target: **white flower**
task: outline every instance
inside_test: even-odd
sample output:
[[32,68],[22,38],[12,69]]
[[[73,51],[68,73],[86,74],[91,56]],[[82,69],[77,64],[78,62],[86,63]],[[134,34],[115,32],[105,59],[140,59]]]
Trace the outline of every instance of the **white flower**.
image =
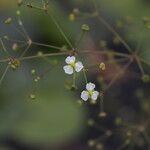
[[82,91],[81,96],[81,98],[85,101],[89,100],[87,99],[97,100],[99,93],[99,92],[94,90],[95,88],[95,84],[94,84],[90,82],[91,83],[87,83],[86,86],[86,90]]
[[83,65],[82,62],[78,61],[77,63],[76,60],[75,56],[68,56],[65,60],[65,62],[68,64],[63,67],[63,68],[66,74],[72,74],[75,72],[73,71],[79,72],[83,69]]

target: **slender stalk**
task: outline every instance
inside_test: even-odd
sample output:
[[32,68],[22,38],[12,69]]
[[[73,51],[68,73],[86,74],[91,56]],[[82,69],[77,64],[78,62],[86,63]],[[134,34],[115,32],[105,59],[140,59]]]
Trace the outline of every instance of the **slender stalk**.
[[132,60],[130,60],[123,68],[120,72],[119,71],[117,75],[116,73],[116,75],[110,82],[107,86],[104,91],[107,91],[116,81],[120,76],[121,74],[125,72],[132,62]]
[[143,76],[145,73],[143,67],[138,57],[136,57],[136,61],[139,68]]
[[53,22],[56,26],[61,34],[63,36],[67,43],[70,47],[70,49],[71,47],[73,51],[74,49],[74,48],[70,41],[67,37],[58,23],[52,14],[53,13],[48,13],[50,12],[46,13],[49,15]]
[[29,42],[27,46],[21,55],[20,57],[22,58],[27,52],[31,45]]
[[13,42],[22,43],[27,43],[27,41],[24,41],[16,39],[11,39],[9,38],[5,39],[4,37],[4,41],[5,40]]
[[117,36],[117,37],[120,41],[125,47],[128,51],[132,53],[132,49],[126,42],[115,30],[111,25],[106,22],[107,21],[102,18],[103,17],[97,16],[98,20],[103,24],[104,24],[107,29],[116,36]]
[[5,77],[10,66],[8,64],[0,79],[0,85],[1,85],[4,78]]
[[63,49],[60,47],[47,44],[40,43],[36,42],[32,42],[32,44],[39,46],[41,46],[51,48],[58,50],[59,50]]
[[85,53],[83,54],[87,53],[98,54],[111,54],[117,56],[129,58],[132,57],[128,54],[125,54],[117,52],[110,50],[101,51],[97,50],[95,51],[87,50],[83,50],[81,51],[76,52],[79,53]]
[[[109,54],[110,53],[116,56],[121,56],[126,58],[130,58],[130,55],[126,54],[118,53],[119,52],[107,51],[98,51],[84,50],[86,51],[82,50],[84,51],[78,51],[77,53],[83,54],[81,53],[85,54],[87,53],[91,54],[89,53],[96,54]],[[65,55],[69,55],[70,53],[70,51],[65,51],[67,52],[63,52],[51,53],[41,55],[44,57],[56,56]],[[28,56],[20,58],[19,57],[20,62],[21,60],[25,60],[39,58],[42,56],[34,55],[32,56]],[[0,62],[7,62],[10,60],[8,59],[4,59],[0,60]],[[39,44],[42,46],[52,47],[51,46],[51,45]],[[59,47],[55,47],[58,48],[59,50]],[[34,42],[33,43],[34,45]]]
[[18,59],[21,61],[25,60],[29,60],[43,57],[55,56],[59,56],[66,55],[70,54],[70,51],[68,52],[55,53],[43,54],[42,56],[38,55],[29,56]]
[[83,74],[85,81],[86,85],[88,82],[86,72],[86,71],[83,67]]
[[128,51],[132,53],[132,49],[128,44],[115,30],[106,20],[99,15],[98,6],[97,8],[98,5],[96,1],[97,0],[93,0],[93,4],[96,11],[98,20],[112,33],[116,36],[117,36],[121,43],[125,46]]
[[6,48],[2,40],[2,38],[0,38],[0,40],[3,50],[8,57],[9,55],[9,53]]
[[30,40],[30,38],[24,26],[20,17],[18,17],[18,23],[22,30],[24,34],[27,39],[28,42]]
[[139,60],[140,58],[141,62],[145,63],[145,64],[150,66],[150,62],[148,62],[142,58],[140,56]]
[[82,32],[79,38],[76,42],[75,47],[77,48],[79,45],[85,34],[85,32]]

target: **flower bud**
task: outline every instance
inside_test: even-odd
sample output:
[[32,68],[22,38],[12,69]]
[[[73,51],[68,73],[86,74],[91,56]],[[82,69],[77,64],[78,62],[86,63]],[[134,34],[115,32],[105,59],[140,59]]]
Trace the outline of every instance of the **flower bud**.
[[90,29],[90,28],[87,24],[83,24],[81,28],[84,32],[88,32]]

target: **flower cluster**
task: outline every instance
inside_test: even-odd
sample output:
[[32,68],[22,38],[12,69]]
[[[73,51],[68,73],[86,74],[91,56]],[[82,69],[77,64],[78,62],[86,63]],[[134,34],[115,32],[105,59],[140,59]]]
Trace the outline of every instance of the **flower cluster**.
[[86,90],[82,91],[81,96],[81,98],[85,101],[89,100],[87,99],[97,100],[99,93],[99,92],[94,90],[95,88],[95,84],[94,84],[90,82],[91,83],[87,83],[86,86]]
[[[63,68],[65,72],[65,73],[70,75],[76,72],[80,72],[84,67],[82,63],[83,62],[77,61],[76,60],[75,56],[68,56],[65,60],[65,62],[68,64],[63,67]],[[93,100],[97,100],[98,96],[99,96],[99,92],[95,90],[95,84],[94,84],[90,82],[86,84],[86,90],[82,91],[81,94],[81,98],[85,101],[87,101],[89,99]]]
[[78,61],[76,63],[76,60],[75,56],[68,56],[65,61],[65,62],[68,64],[63,67],[63,68],[66,74],[70,74],[70,75],[74,73],[76,70],[76,72],[80,72],[83,68],[83,66],[82,62]]

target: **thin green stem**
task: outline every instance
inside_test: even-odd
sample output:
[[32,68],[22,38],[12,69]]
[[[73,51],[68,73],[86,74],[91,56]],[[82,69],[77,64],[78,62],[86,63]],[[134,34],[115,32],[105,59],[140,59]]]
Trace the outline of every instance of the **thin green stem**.
[[26,41],[26,35],[22,32],[14,25],[12,25],[13,29],[16,30]]
[[139,68],[143,76],[145,73],[143,67],[138,57],[136,57],[136,61]]
[[24,55],[25,57],[25,55],[29,49],[31,45],[29,42],[27,46],[21,55],[20,57],[21,59]]
[[85,81],[86,85],[88,82],[86,72],[85,68],[83,68],[82,72],[83,70],[83,74]]
[[132,53],[132,49],[127,43],[115,30],[106,20],[99,15],[98,6],[97,8],[98,4],[97,6],[96,0],[93,0],[94,7],[98,15],[97,16],[98,20],[103,24],[104,24],[105,27],[112,33],[116,36],[117,36],[117,37],[120,41],[126,48],[128,51]]
[[[76,52],[82,54],[82,53],[84,54],[88,53],[97,54],[109,54],[110,53],[114,55],[115,56],[121,56],[126,58],[130,58],[130,55],[126,54],[118,53],[119,52],[107,51],[94,51],[88,50],[84,51],[85,50],[81,51]],[[46,57],[55,56],[66,55],[70,55],[70,51],[66,51],[64,52],[50,53],[44,54],[41,56]],[[25,60],[38,58],[42,57],[38,55],[34,55],[32,56],[28,56],[20,58],[19,57],[20,62],[21,60]],[[4,59],[0,60],[0,62],[7,62],[10,60],[8,59]],[[52,47],[50,45],[40,44],[41,46],[45,46]],[[60,47],[55,47],[58,48]]]
[[27,41],[24,41],[16,39],[5,38],[3,39],[11,42],[23,43],[27,43]]
[[83,54],[88,53],[97,54],[95,55],[100,54],[111,54],[115,56],[117,56],[129,58],[132,56],[128,54],[125,54],[117,52],[110,50],[100,51],[96,50],[96,51],[87,50],[84,50],[76,52],[79,53],[85,53]]
[[0,40],[3,50],[8,57],[9,55],[9,53],[6,48],[2,40],[2,38],[0,38]]
[[132,49],[126,42],[115,30],[110,24],[106,22],[106,20],[99,16],[97,16],[98,20],[103,24],[104,24],[105,27],[112,33],[116,36],[117,36],[117,37],[120,41],[130,53],[132,53]]
[[76,87],[76,73],[74,71],[73,76],[73,87]]
[[43,57],[55,56],[59,56],[66,55],[70,54],[70,50],[69,52],[67,51],[68,52],[55,53],[43,54],[42,56],[38,55],[29,56],[18,59],[21,61],[25,60],[29,60]]
[[130,60],[121,70],[121,71],[116,74],[115,76],[110,82],[107,86],[104,91],[107,91],[116,81],[120,76],[121,75],[125,72],[132,62],[134,60]]
[[51,48],[58,50],[62,50],[62,48],[60,47],[47,44],[45,44],[37,42],[32,42],[32,44],[39,46],[41,46]]
[[67,43],[70,47],[70,49],[71,47],[73,51],[74,49],[74,48],[70,41],[67,37],[58,23],[52,14],[53,13],[46,13],[49,15],[53,22],[56,26],[61,34],[63,36]]
[[75,45],[76,49],[78,47],[85,34],[85,32],[82,32],[80,36]]
[[30,39],[30,38],[26,30],[25,29],[25,28],[20,17],[18,17],[18,23],[22,30],[24,34],[27,39],[28,42]]
[[0,85],[1,85],[4,78],[5,77],[10,66],[8,64],[0,79]]

